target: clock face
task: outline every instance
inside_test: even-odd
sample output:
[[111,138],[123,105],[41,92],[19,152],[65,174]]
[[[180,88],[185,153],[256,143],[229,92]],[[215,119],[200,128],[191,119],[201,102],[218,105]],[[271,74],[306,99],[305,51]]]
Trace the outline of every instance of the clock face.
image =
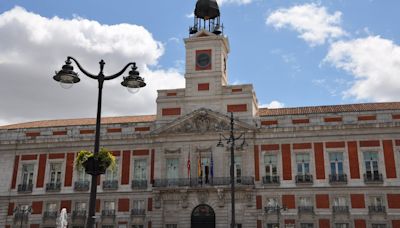
[[211,69],[211,50],[200,50],[196,51],[196,70],[206,70]]

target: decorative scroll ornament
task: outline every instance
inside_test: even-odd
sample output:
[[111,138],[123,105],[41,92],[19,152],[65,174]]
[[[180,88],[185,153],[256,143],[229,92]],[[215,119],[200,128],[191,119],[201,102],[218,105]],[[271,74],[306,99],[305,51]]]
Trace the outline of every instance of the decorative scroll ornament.
[[197,195],[199,203],[204,203],[202,204],[206,203],[206,202],[208,199],[208,192],[206,191],[199,191]]
[[225,196],[224,189],[220,188],[218,188],[217,191],[217,196],[218,200],[217,203],[219,207],[224,207],[225,203]]

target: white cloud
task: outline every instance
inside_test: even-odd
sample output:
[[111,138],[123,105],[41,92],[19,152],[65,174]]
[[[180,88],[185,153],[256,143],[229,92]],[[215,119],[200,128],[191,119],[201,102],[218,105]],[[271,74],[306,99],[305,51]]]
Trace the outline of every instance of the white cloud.
[[393,43],[393,41],[382,38],[378,36],[369,36],[369,37],[346,41],[340,41],[332,44],[328,53],[324,60],[326,62],[353,75],[355,80],[351,87],[345,93],[346,96],[354,97],[359,100],[368,100],[381,102],[386,101],[393,101],[400,100],[400,81],[399,77],[400,73],[400,46]]
[[187,19],[188,18],[194,18],[194,12],[190,12],[192,13],[189,13],[185,15]]
[[105,59],[105,74],[110,74],[118,71],[129,62],[136,61],[139,69],[147,84],[140,92],[134,95],[130,94],[120,84],[123,78],[105,82],[103,94],[103,116],[118,115],[155,114],[155,107],[156,89],[161,89],[184,87],[184,78],[175,69],[157,70],[150,70],[149,66],[156,66],[158,59],[164,54],[164,47],[160,42],[155,40],[150,32],[141,26],[129,24],[103,25],[96,21],[76,17],[69,20],[56,17],[48,18],[27,11],[19,6],[0,14],[0,73],[2,80],[0,87],[0,96],[8,99],[0,99],[0,123],[8,123],[41,119],[88,117],[94,117],[96,112],[97,90],[97,82],[81,75],[81,82],[69,90],[62,90],[52,78],[54,71],[60,69],[67,56],[75,56],[87,70],[93,73],[97,73],[99,69],[98,63],[100,59]]
[[344,36],[347,33],[340,27],[341,19],[341,12],[337,11],[333,14],[329,14],[326,8],[313,3],[309,4],[299,5],[289,8],[282,8],[273,12],[267,17],[266,24],[274,26],[276,29],[289,28],[294,30],[300,33],[299,37],[307,42],[310,46],[314,46],[324,44],[328,40]]
[[262,104],[258,106],[261,108],[272,108],[270,109],[279,108],[283,108],[285,106],[284,103],[282,103],[278,101],[274,100],[267,104]]

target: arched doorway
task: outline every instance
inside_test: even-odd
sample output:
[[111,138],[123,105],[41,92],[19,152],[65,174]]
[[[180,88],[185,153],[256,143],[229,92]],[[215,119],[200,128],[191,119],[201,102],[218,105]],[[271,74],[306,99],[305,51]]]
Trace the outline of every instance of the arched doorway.
[[215,214],[213,209],[209,206],[205,204],[201,204],[194,208],[192,212],[191,219],[191,228],[215,228]]

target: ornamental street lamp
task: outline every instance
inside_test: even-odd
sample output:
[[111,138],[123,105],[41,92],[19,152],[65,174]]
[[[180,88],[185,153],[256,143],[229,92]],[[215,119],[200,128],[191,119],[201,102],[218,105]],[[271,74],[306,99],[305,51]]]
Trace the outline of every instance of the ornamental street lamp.
[[222,142],[222,137],[226,142],[228,145],[229,143],[230,151],[231,162],[230,167],[230,172],[231,192],[231,228],[235,228],[235,188],[234,167],[234,159],[235,141],[239,139],[243,136],[244,137],[243,141],[240,146],[240,148],[247,146],[247,144],[245,138],[244,133],[241,134],[237,137],[234,136],[234,121],[233,112],[231,112],[230,119],[230,133],[229,138],[225,137],[224,135],[220,134],[220,138],[217,147],[224,147],[224,145]]
[[[123,82],[120,84],[132,92],[137,92],[138,90],[146,85],[143,78],[139,76],[135,62],[131,62],[126,65],[122,70],[117,73],[113,75],[107,76],[104,75],[103,71],[105,63],[102,59],[99,63],[100,65],[100,72],[96,75],[90,73],[83,68],[75,58],[68,56],[66,61],[61,70],[57,72],[53,79],[61,83],[63,88],[70,88],[74,84],[79,82],[80,80],[77,73],[73,71],[73,67],[71,64],[71,60],[74,62],[82,73],[90,78],[98,81],[98,101],[97,105],[96,128],[95,135],[94,154],[97,154],[99,151],[100,131],[101,115],[102,93],[103,84],[105,80],[111,80],[116,78],[122,75],[126,70],[130,66],[132,66],[128,76],[123,77]],[[98,173],[96,169],[92,175],[90,196],[89,205],[89,215],[87,221],[87,228],[92,228],[95,223],[95,209],[96,205],[97,183],[97,179]],[[97,162],[95,155],[95,162]]]
[[277,218],[277,222],[275,226],[272,228],[279,228],[280,226],[280,219],[281,211],[286,211],[287,209],[288,208],[284,205],[282,206],[278,205],[274,205],[276,206],[266,206],[264,209],[266,214],[267,213],[271,213],[276,212]]
[[32,207],[31,206],[23,205],[18,205],[14,210],[14,219],[17,220],[19,219],[20,221],[20,228],[24,227],[23,226],[23,222],[27,223],[29,215],[32,211]]

